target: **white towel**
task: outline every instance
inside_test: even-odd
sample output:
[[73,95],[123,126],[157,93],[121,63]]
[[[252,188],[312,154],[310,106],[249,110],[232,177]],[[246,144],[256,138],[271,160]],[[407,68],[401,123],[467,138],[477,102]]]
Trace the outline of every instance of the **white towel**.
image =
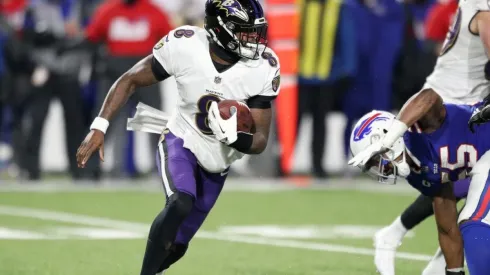
[[133,118],[128,118],[127,123],[127,130],[132,131],[139,131],[151,133],[161,134],[165,128],[167,124],[168,120],[170,116],[164,112],[155,108],[149,106],[140,102],[136,107],[136,112]]

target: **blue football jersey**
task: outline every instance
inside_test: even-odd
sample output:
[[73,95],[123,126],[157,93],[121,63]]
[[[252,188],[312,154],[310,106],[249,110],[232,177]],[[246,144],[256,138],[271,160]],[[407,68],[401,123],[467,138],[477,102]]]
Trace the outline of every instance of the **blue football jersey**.
[[446,110],[446,117],[440,128],[432,133],[419,133],[417,125],[412,126],[404,135],[404,140],[409,153],[415,161],[420,166],[420,170],[413,169],[407,179],[409,183],[423,194],[429,196],[435,196],[441,187],[446,183],[455,181],[466,178],[476,162],[486,151],[490,149],[490,124],[484,124],[476,127],[476,132],[472,133],[468,127],[468,121],[477,106],[445,104]]

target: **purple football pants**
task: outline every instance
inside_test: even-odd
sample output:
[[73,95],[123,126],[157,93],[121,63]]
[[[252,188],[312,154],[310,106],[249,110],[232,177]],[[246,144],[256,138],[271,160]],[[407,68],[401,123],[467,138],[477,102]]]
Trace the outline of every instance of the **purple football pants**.
[[163,184],[167,199],[176,192],[183,192],[191,195],[194,199],[194,204],[191,212],[182,223],[178,231],[175,242],[181,244],[188,244],[201,226],[212,208],[216,202],[220,194],[225,182],[227,171],[220,173],[210,173],[203,169],[199,164],[194,154],[188,149],[183,147],[183,140],[170,132],[165,131],[159,143],[156,158],[159,173],[162,179]]

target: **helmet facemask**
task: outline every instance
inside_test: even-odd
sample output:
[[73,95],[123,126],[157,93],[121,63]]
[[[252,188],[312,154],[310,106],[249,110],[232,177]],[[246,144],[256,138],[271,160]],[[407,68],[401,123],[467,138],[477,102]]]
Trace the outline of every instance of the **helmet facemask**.
[[215,28],[206,28],[215,42],[220,46],[234,53],[243,58],[257,60],[265,50],[267,45],[267,31],[268,25],[264,19],[257,20],[263,23],[253,25],[236,23],[231,21],[225,22],[223,20],[220,16],[213,18],[206,18],[206,24],[211,25],[216,19],[216,23],[221,27]]
[[[364,165],[358,165],[361,170],[380,182],[385,183],[395,184],[398,177],[407,177],[410,173],[410,167],[407,162],[407,149],[403,137],[399,137],[391,147],[381,154],[373,157]],[[351,134],[350,143],[350,147],[353,157],[365,150],[372,145],[381,142],[386,135],[390,126],[395,118],[393,114],[387,112],[374,110],[363,116],[355,125]]]
[[381,183],[396,184],[396,181],[399,176],[406,177],[400,173],[400,169],[399,167],[406,163],[406,152],[404,151],[396,157],[393,150],[389,150],[389,151],[375,157],[368,161],[364,167],[361,167],[362,170],[371,177]]

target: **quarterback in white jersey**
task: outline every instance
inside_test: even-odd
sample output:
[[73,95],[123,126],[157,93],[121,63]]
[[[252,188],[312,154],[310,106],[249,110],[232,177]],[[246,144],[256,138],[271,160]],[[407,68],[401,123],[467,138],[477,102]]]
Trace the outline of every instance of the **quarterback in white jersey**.
[[207,31],[199,27],[183,26],[169,33],[153,50],[153,56],[163,67],[167,73],[175,77],[180,97],[180,101],[176,107],[168,123],[168,129],[175,135],[183,139],[185,147],[194,153],[202,167],[211,172],[221,172],[228,168],[231,163],[243,156],[242,152],[221,142],[215,138],[207,122],[207,110],[211,103],[220,101],[222,99],[232,99],[247,103],[253,109],[256,100],[269,101],[277,96],[279,88],[274,80],[279,78],[279,65],[276,56],[272,50],[267,48],[259,59],[241,59],[233,66],[221,72],[217,71],[209,55],[210,47],[216,47],[217,51],[221,50],[214,44],[210,45]]
[[442,98],[444,102],[458,104],[474,104],[480,101],[488,95],[490,83],[485,76],[485,66],[488,61],[487,50],[486,45],[480,36],[478,30],[478,21],[474,19],[482,12],[486,12],[490,11],[490,5],[488,1],[484,0],[461,0],[450,28],[433,72],[426,80],[426,84],[424,89],[430,88],[437,92]]
[[[114,83],[97,118],[93,122],[91,130],[77,152],[77,160],[80,167],[84,167],[87,160],[97,149],[103,159],[104,134],[114,113],[123,106],[136,87],[155,84],[171,76],[176,80],[180,100],[162,133],[157,152],[157,162],[167,199],[165,208],[157,215],[151,227],[140,275],[153,275],[162,273],[184,255],[191,240],[214,205],[223,187],[230,165],[245,154],[260,154],[267,145],[272,114],[271,103],[280,91],[280,65],[276,54],[266,46],[267,24],[262,8],[257,0],[207,0],[205,7],[205,27],[182,26],[172,31],[154,46],[153,53],[139,62]],[[220,115],[217,102],[225,99],[239,101],[248,106],[254,121],[254,133],[237,132],[237,115],[224,120]]]
[[[351,165],[363,167],[373,158],[391,149],[395,141],[405,133],[408,128],[414,125],[417,130],[421,127],[416,122],[425,117],[434,116],[435,111],[432,107],[442,101],[447,103],[466,104],[474,104],[483,100],[488,94],[489,83],[487,79],[490,73],[487,71],[488,63],[487,53],[490,48],[490,9],[489,2],[485,0],[461,0],[452,25],[448,33],[433,73],[428,77],[422,90],[411,98],[404,106],[382,140],[373,143],[349,161]],[[376,252],[375,263],[381,274],[394,275],[394,252],[407,230],[405,229],[401,221],[398,217],[393,224],[379,232],[375,239]],[[426,207],[431,200],[419,199],[406,212],[413,216],[420,221],[432,214],[432,207]],[[430,274],[434,270],[445,266],[444,259],[440,259],[438,264],[430,266],[423,273]],[[398,167],[397,171],[400,175],[404,167]],[[427,128],[432,125],[422,125]]]

